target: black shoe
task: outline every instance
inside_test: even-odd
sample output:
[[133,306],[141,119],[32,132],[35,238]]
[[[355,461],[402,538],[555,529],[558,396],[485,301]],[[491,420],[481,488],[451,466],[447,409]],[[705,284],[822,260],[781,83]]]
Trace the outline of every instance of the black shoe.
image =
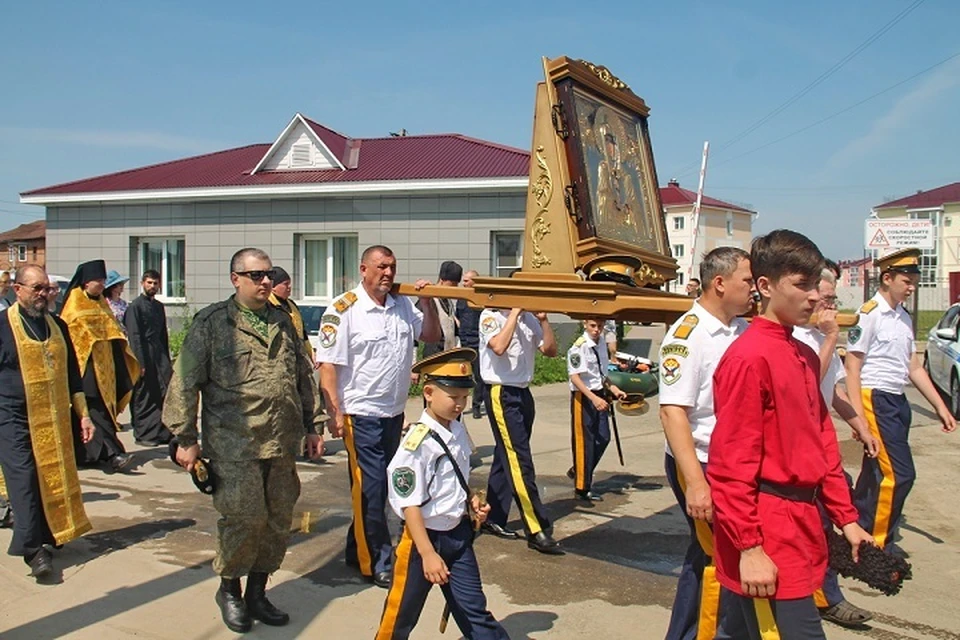
[[505,539],[520,539],[520,534],[516,531],[508,528],[491,522],[484,522],[481,526],[481,530],[486,533]]
[[268,574],[260,572],[251,572],[248,576],[244,600],[246,604],[248,615],[252,618],[271,626],[283,626],[289,623],[290,619],[289,615],[275,607],[266,597],[265,592]]
[[122,472],[126,470],[134,463],[135,459],[132,454],[122,453],[109,458],[108,463],[110,469],[114,472]]
[[51,553],[47,550],[42,548],[34,554],[33,558],[27,562],[31,570],[30,576],[37,578],[44,577],[52,573],[53,569],[52,558]]
[[475,419],[480,419],[484,416],[483,415],[479,407],[474,407],[472,411],[472,418]]
[[373,583],[378,587],[386,589],[389,589],[392,581],[392,576],[391,572],[387,571],[377,572],[373,577]]
[[571,466],[567,471],[566,474],[567,477],[572,480],[575,478],[575,474],[574,467]]
[[558,542],[542,531],[529,538],[527,542],[529,548],[533,549],[545,554],[552,555],[564,555],[565,553]]
[[215,600],[220,609],[224,624],[232,631],[236,633],[246,633],[252,628],[252,621],[248,613],[247,607],[241,595],[240,579],[225,579],[221,580],[221,586],[216,595]]
[[583,491],[575,490],[575,496],[577,499],[593,503],[598,502],[602,502],[604,497],[589,490]]

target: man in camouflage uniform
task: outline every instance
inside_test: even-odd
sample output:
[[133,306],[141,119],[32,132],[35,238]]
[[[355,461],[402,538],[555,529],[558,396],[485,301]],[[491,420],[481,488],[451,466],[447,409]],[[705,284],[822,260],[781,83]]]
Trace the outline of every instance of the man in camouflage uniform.
[[[195,316],[176,364],[163,410],[163,421],[178,438],[177,462],[191,472],[201,454],[197,426],[198,400],[202,393],[202,446],[216,480],[212,503],[219,513],[217,553],[212,566],[222,579],[216,598],[226,626],[237,633],[250,630],[253,618],[277,627],[288,623],[289,616],[272,605],[264,596],[268,575],[279,568],[285,554],[293,510],[301,488],[294,461],[304,434],[310,458],[319,456],[323,449],[322,427],[326,417],[320,409],[309,359],[288,315],[267,303],[272,287],[273,268],[268,255],[257,249],[241,249],[232,257],[230,279],[237,292],[230,299],[207,307]],[[241,594],[240,578],[248,575],[245,599]]]

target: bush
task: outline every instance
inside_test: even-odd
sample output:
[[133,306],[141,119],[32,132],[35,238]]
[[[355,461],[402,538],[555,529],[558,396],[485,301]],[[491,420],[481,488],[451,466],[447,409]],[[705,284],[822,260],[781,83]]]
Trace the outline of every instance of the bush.
[[181,329],[170,334],[169,339],[170,352],[172,361],[176,360],[181,350],[182,346],[193,320],[193,316],[189,312],[188,308],[184,315]]

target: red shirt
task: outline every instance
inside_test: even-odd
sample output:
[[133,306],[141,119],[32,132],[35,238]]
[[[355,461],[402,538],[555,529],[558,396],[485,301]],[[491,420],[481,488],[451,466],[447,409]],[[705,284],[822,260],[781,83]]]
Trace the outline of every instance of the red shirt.
[[819,500],[838,527],[858,520],[842,469],[835,430],[819,388],[819,359],[812,349],[792,338],[792,329],[757,316],[743,335],[728,348],[714,375],[714,402],[717,421],[711,439],[707,472],[714,504],[715,559],[719,582],[734,592],[742,595],[739,569],[740,551],[761,544],[778,569],[775,599],[792,599],[810,596],[822,584],[827,564],[827,546],[817,505],[783,499],[757,490],[759,481],[805,488],[820,487]]

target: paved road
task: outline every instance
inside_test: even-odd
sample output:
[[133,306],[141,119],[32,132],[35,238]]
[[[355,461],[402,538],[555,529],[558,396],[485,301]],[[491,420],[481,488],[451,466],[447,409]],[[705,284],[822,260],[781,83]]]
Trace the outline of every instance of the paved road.
[[[662,437],[654,409],[647,416],[620,419],[626,466],[620,468],[612,446],[597,474],[606,500],[592,508],[575,503],[564,472],[570,466],[568,394],[564,384],[537,388],[538,417],[533,440],[540,486],[567,556],[547,557],[528,550],[524,543],[481,536],[477,547],[490,607],[514,638],[660,638],[666,626],[687,533],[662,472]],[[95,530],[56,554],[62,582],[54,585],[36,585],[18,558],[0,556],[0,637],[5,639],[82,638],[214,639],[234,637],[221,624],[213,599],[218,583],[210,568],[216,518],[210,503],[158,448],[138,452],[141,464],[133,475],[109,475],[93,470],[81,471],[84,496]],[[914,406],[913,444],[920,476],[908,503],[902,546],[911,553],[915,577],[898,597],[884,598],[846,581],[844,585],[851,601],[878,612],[876,624],[859,632],[827,627],[829,639],[960,640],[960,608],[955,605],[960,586],[960,521],[955,488],[960,485],[960,439],[940,433],[928,411]],[[349,515],[345,452],[337,441],[322,462],[300,464],[304,491],[295,511],[290,551],[282,570],[272,578],[271,598],[292,614],[292,625],[279,630],[257,625],[249,638],[325,637],[338,639],[373,638],[386,592],[365,583],[343,565],[342,548]],[[491,460],[492,438],[486,421],[467,421],[485,465],[475,471],[473,485],[482,486]],[[440,638],[437,627],[443,600],[437,591],[430,596],[415,638]],[[855,474],[859,459],[858,448],[841,428],[846,466]],[[631,337],[655,342],[663,329],[653,326]],[[419,401],[409,402],[408,417],[418,415]],[[0,545],[9,543],[10,531],[1,530]],[[453,624],[445,637],[459,637]],[[128,431],[121,436],[135,450]]]

